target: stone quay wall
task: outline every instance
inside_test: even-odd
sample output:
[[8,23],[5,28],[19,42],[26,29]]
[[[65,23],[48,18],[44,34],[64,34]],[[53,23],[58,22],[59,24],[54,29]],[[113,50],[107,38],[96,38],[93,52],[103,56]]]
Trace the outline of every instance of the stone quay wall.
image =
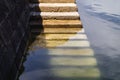
[[26,46],[29,36],[29,34],[30,30],[28,25],[29,17],[29,10],[28,1],[26,0],[0,0],[0,80],[15,80],[16,75],[19,69],[20,64],[22,57],[24,54]]

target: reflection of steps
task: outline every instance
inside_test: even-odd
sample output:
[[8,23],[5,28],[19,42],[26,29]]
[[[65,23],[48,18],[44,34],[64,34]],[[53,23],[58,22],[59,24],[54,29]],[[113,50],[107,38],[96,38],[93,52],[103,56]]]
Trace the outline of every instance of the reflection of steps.
[[[95,58],[94,57],[94,52],[90,47],[90,45],[81,23],[79,15],[76,7],[75,0],[30,0],[30,6],[32,11],[30,15],[31,15],[30,24],[32,36],[31,38],[34,42],[31,44],[29,53],[31,54],[27,57],[27,59],[25,63],[24,62],[25,72],[21,75],[20,80],[68,80],[99,80],[100,74],[100,73],[97,67],[97,62]],[[40,4],[37,2],[41,2]]]

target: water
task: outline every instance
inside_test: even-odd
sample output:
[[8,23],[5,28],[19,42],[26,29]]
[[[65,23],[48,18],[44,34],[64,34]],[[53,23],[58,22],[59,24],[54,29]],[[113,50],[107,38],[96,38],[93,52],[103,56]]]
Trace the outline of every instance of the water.
[[115,0],[109,0],[111,1],[107,0],[103,1],[105,0],[86,0],[82,1],[79,1],[79,2],[84,4],[84,7],[87,9],[85,10],[91,14],[93,14],[93,15],[101,18],[115,23],[116,24],[120,25],[120,7],[119,3],[120,1],[118,0],[113,1]]
[[77,4],[79,8],[79,14],[80,12],[82,22],[87,34],[88,38],[90,41],[91,45],[94,50],[96,58],[98,63],[102,78],[102,80],[120,80],[120,68],[119,70],[120,64],[119,60],[120,56],[120,36],[119,38],[120,30],[120,4],[119,6],[120,1],[118,0],[83,0],[77,0]]

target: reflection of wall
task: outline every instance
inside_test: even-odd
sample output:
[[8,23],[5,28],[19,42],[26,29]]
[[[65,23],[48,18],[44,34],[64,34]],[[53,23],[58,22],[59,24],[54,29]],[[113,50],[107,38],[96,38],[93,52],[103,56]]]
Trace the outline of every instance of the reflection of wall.
[[29,16],[28,13],[29,15],[29,7],[26,5],[27,1],[25,0],[0,0],[0,80],[14,80],[14,78],[18,69],[19,64],[26,45],[26,42],[28,38],[29,29],[27,25],[28,20]]

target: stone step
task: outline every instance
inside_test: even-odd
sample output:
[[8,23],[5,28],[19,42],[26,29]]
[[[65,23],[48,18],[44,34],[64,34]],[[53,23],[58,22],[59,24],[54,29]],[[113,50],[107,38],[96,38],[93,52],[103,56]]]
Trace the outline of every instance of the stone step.
[[54,40],[52,41],[46,41],[46,47],[57,47],[55,46],[62,47],[72,47],[70,48],[75,47],[90,47],[90,45],[88,41],[72,41],[72,40],[68,42],[65,42],[69,40],[66,40],[60,41],[56,40],[58,41]]
[[74,0],[29,0],[29,2],[34,3],[74,3],[76,1]]
[[77,11],[77,8],[75,3],[40,3],[38,4],[30,4],[31,10],[32,11],[41,12],[39,11],[44,12],[73,12]]
[[42,33],[47,34],[77,34],[75,33],[80,34],[85,34],[84,29],[82,28],[46,28],[42,29],[40,28],[34,29],[34,27],[31,31],[32,34],[35,35],[44,34]]
[[[83,57],[79,56],[75,57],[70,56],[66,57],[62,56],[58,56],[52,57],[51,55],[51,65],[53,66],[57,65],[58,66],[97,66],[97,63],[95,58],[93,57]],[[42,61],[42,60],[41,59],[41,61]]]
[[[70,56],[77,57],[75,56],[88,57],[93,57],[94,55],[94,50],[93,52],[92,48],[78,49],[66,49],[56,48],[54,49],[47,49],[47,50],[49,53],[46,55],[50,56]],[[45,54],[42,52],[46,50],[45,48],[40,48],[36,50],[34,50],[35,54],[35,55],[40,56],[44,56],[47,54]]]
[[82,28],[82,25],[80,20],[43,20],[42,22],[40,21],[31,21],[30,24],[32,30],[33,28],[35,29],[39,29],[42,28],[40,29],[45,28]]
[[82,29],[80,28],[44,28],[43,30],[41,29],[33,29],[32,28],[31,33],[34,34],[38,35],[39,33],[52,34],[74,34],[78,32],[78,31]]
[[58,20],[80,20],[80,18],[78,12],[32,12],[30,13],[31,19],[29,20],[42,20],[40,19],[45,20],[51,19]]
[[[36,40],[39,40],[43,38],[46,40],[57,40],[55,41],[60,40],[69,40],[67,39],[72,40],[77,40],[75,41],[80,40],[87,40],[87,36],[84,34],[80,34],[76,36],[76,33],[71,34],[73,33],[69,34],[62,34],[64,33],[60,34],[55,33],[57,34],[49,34],[51,33],[46,34],[42,33],[44,34],[41,34],[37,36],[36,37],[33,33],[32,38],[36,38]],[[74,37],[73,38],[73,36],[74,36]]]
[[51,55],[56,56],[85,56],[83,57],[88,56],[92,56],[90,57],[94,56],[94,51],[90,48],[86,48],[88,49],[51,49],[49,50],[49,54],[47,55],[50,55],[53,56]]
[[30,80],[100,80],[100,72],[97,67],[95,68],[96,67],[90,68],[83,68],[85,67],[81,68],[73,68],[75,67],[71,68],[67,67],[69,68],[54,68],[44,69],[40,69],[38,68],[37,70],[33,70],[32,68],[32,70],[27,72],[20,76],[20,80],[25,80],[23,79]]
[[76,41],[72,40],[46,40],[44,36],[42,39],[36,40],[34,41],[32,45],[35,46],[49,48],[53,48],[57,47],[62,48],[86,48],[90,47],[90,46],[89,42],[85,40],[80,40],[78,41],[74,40]]

